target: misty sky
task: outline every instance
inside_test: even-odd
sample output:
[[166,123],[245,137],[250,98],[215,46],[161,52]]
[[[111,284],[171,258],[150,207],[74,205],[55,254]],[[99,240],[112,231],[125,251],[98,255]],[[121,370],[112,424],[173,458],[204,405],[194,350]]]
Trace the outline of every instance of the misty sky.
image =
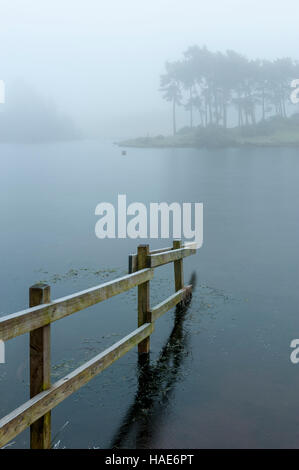
[[163,101],[159,89],[159,77],[163,70],[165,61],[178,59],[187,47],[194,44],[205,45],[213,51],[218,50],[234,49],[250,58],[263,57],[271,59],[281,56],[290,56],[299,60],[298,22],[299,4],[297,0],[150,0],[0,0],[1,61],[0,66],[0,79],[5,80],[8,90],[10,83],[17,79],[30,84],[43,96],[56,104],[57,108],[73,117],[78,124],[88,131],[113,137],[170,131],[169,104]]

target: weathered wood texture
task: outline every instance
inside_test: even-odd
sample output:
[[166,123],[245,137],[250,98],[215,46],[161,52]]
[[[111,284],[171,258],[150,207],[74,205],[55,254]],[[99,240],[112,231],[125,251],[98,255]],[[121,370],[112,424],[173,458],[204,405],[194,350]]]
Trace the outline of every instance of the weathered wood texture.
[[66,398],[76,391],[109,366],[150,335],[151,335],[154,329],[154,324],[146,324],[143,325],[121,340],[63,378],[55,383],[47,390],[40,393],[0,420],[0,447],[5,445],[25,429],[60,403]]
[[162,248],[151,250],[150,249],[150,254],[157,254],[162,253],[166,251],[172,250],[172,247],[164,247],[166,248]]
[[196,249],[184,248],[179,248],[181,249],[172,250],[159,254],[148,255],[148,267],[153,268],[172,262],[176,261],[188,256],[192,255],[196,253]]
[[[175,291],[177,291],[181,290],[184,286],[184,280],[183,263],[183,259],[179,259],[175,261],[174,262],[174,273],[175,287]],[[183,247],[182,246],[181,240],[174,240],[173,243],[173,249],[174,251],[179,249]]]
[[153,270],[149,269],[145,269],[140,271],[89,289],[55,300],[49,304],[45,304],[2,317],[0,317],[0,339],[6,341],[15,337],[44,326],[79,311],[126,291],[140,284],[153,278]]
[[[138,255],[136,254],[131,254],[130,253],[129,258],[128,272],[131,273],[138,271]],[[163,248],[152,250],[148,253],[150,254],[157,254],[162,253],[166,251],[172,250],[172,247],[165,247],[167,248]]]
[[164,301],[160,303],[154,307],[150,310],[151,314],[151,321],[155,321],[164,314],[172,308],[176,306],[178,304],[186,299],[186,297],[189,297],[192,286],[187,286],[182,289],[176,292],[176,293],[169,297]]
[[138,261],[137,254],[130,254],[129,257],[128,273],[130,274],[135,272],[138,271]]
[[184,248],[194,249],[197,250],[198,248],[198,244],[195,242],[186,242],[181,246]]
[[[138,286],[138,327],[142,326],[143,324],[147,322],[147,312],[149,311],[150,293],[150,285],[149,280]],[[147,261],[149,253],[149,245],[138,245],[138,265],[139,269],[144,269],[147,265]],[[139,355],[149,353],[150,347],[150,339],[148,336],[144,341],[140,342],[138,346],[138,351]]]
[[[48,389],[51,384],[51,346],[50,325],[47,325],[30,332],[30,399],[43,391]],[[46,449],[51,447],[51,412],[48,412],[34,423],[30,427],[30,439],[31,449]],[[34,285],[29,290],[29,306],[32,307],[42,304],[50,303],[50,286],[46,285]]]
[[[184,287],[182,258],[196,253],[196,246],[193,242],[182,246],[180,241],[175,241],[172,248],[154,250],[150,252],[148,245],[139,245],[137,255],[130,255],[129,264],[129,270],[131,274],[106,283],[50,302],[50,286],[37,285],[30,288],[30,308],[17,313],[0,318],[0,339],[6,341],[22,334],[30,332],[30,400],[0,420],[0,448],[6,444],[29,426],[31,426],[31,448],[49,448],[51,439],[51,409],[52,409],[127,352],[138,344],[138,354],[148,353],[155,320],[181,302],[187,302],[191,296],[192,286]],[[50,379],[50,323],[79,311],[130,289],[138,285],[138,329],[133,332],[56,383],[51,386]],[[150,281],[153,277],[153,268],[174,261],[175,287],[177,292],[150,310]]]

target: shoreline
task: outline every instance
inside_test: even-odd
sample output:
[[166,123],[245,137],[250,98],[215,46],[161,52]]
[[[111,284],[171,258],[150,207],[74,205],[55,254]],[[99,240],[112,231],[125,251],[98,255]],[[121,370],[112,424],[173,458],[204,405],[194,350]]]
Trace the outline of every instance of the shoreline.
[[146,149],[155,148],[159,149],[174,148],[182,148],[205,149],[217,149],[223,148],[227,149],[232,148],[283,148],[299,148],[299,142],[293,142],[266,143],[268,142],[252,143],[248,142],[244,143],[238,143],[226,145],[207,145],[184,144],[164,144],[166,145],[151,143],[153,144],[141,144],[137,142],[134,142],[134,139],[131,140],[117,142],[114,144],[121,148],[142,148]]
[[119,147],[152,148],[253,148],[260,147],[271,148],[275,147],[279,148],[284,147],[299,147],[299,119],[294,117],[286,120],[274,121],[266,121],[253,125],[241,127],[226,128],[212,126],[204,128],[199,126],[195,128],[184,128],[180,130],[174,135],[163,135],[139,137],[126,139],[116,142]]

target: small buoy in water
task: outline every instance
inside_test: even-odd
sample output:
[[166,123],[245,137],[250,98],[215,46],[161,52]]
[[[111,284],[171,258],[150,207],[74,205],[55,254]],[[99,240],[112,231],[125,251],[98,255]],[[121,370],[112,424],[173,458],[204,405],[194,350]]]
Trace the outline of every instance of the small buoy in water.
[[124,157],[127,153],[125,150],[122,150],[122,154]]

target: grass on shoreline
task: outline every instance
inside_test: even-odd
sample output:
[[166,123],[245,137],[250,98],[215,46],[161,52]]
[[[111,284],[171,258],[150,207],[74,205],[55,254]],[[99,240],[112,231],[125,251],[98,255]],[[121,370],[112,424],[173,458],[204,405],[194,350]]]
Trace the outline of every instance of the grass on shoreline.
[[299,113],[287,119],[274,118],[254,125],[250,125],[225,129],[221,127],[211,126],[204,128],[199,126],[194,128],[186,127],[177,132],[176,136],[166,136],[160,135],[152,137],[141,137],[134,139],[130,139],[117,143],[120,147],[153,148],[182,147],[204,148],[256,146],[274,147],[289,146],[299,147]]

